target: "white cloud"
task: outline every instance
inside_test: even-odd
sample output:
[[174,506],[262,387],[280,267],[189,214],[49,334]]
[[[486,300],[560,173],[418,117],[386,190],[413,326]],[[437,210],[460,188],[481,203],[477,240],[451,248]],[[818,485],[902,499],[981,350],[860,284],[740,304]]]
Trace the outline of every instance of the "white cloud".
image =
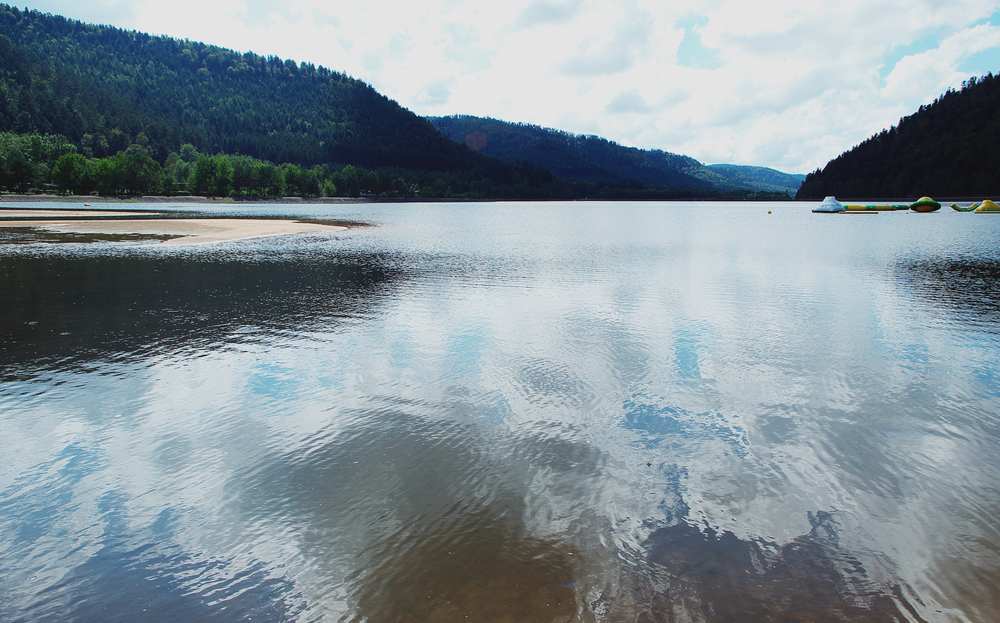
[[[958,75],[960,61],[975,52],[999,45],[997,27],[975,24],[1000,10],[996,0],[918,1],[803,3],[797,0],[714,0],[709,3],[663,3],[652,0],[536,0],[400,3],[383,0],[355,3],[308,0],[222,0],[211,3],[180,0],[170,3],[105,0],[85,5],[59,0],[40,0],[38,9],[90,21],[110,21],[103,17],[122,9],[116,25],[320,64],[361,79],[420,115],[474,114],[604,136],[620,143],[687,154],[703,161],[760,164],[798,173],[814,169],[968,77]],[[686,31],[694,23],[705,56],[715,59],[703,69],[681,66],[677,54]],[[930,35],[941,42],[935,49],[902,58],[882,81],[880,73],[889,53]]]
[[516,25],[523,28],[528,28],[547,23],[566,23],[572,20],[579,10],[581,4],[580,0],[562,3],[556,3],[539,0],[530,4],[522,9],[517,18]]
[[621,113],[636,113],[645,114],[651,112],[651,107],[635,89],[630,89],[619,94],[610,102],[607,108],[608,112],[620,114]]
[[1000,28],[989,25],[981,25],[958,32],[942,41],[938,48],[905,57],[899,61],[887,77],[881,93],[886,99],[909,102],[927,102],[951,87],[956,86],[969,77],[958,70],[961,61],[977,53],[991,48],[1000,47]]

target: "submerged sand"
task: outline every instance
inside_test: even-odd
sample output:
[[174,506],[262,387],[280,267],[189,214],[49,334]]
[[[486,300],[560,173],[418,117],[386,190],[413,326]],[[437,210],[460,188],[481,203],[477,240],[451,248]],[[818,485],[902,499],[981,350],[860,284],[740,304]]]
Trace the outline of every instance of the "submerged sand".
[[[22,209],[0,208],[0,218],[55,218],[78,217],[104,217],[149,216],[151,212],[106,211],[100,210],[91,210],[35,209]],[[163,214],[154,212],[153,214]]]
[[[184,236],[157,243],[167,246],[180,246],[312,232],[332,232],[346,229],[347,227],[283,220],[247,219],[205,219],[92,220],[53,221],[49,220],[25,221],[0,221],[0,227],[31,227],[59,233],[104,234],[144,234]],[[34,217],[38,211],[31,211]],[[86,212],[90,217],[94,212]]]

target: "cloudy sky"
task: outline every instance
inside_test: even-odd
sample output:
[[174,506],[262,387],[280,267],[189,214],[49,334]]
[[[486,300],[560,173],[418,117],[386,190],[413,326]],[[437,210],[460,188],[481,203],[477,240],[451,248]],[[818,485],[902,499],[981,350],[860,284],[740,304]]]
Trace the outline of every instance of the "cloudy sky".
[[79,19],[323,65],[359,78],[420,115],[471,114],[602,136],[623,144],[686,154],[706,163],[756,164],[796,173],[807,173],[899,119],[970,77],[1000,71],[1000,0],[839,0],[833,3],[796,0],[678,0],[670,3],[645,0],[481,0],[477,1],[199,0],[38,0],[27,7]]

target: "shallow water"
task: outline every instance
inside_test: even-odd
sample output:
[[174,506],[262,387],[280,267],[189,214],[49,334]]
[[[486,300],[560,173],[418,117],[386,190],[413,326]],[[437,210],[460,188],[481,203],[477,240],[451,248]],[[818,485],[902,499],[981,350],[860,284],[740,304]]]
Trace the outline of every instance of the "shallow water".
[[809,204],[630,203],[137,206],[238,216],[292,216],[368,222],[347,231],[162,249],[134,240],[0,245],[0,466],[0,619],[7,621],[734,621],[1000,621],[1000,217],[949,212],[865,216],[813,215]]

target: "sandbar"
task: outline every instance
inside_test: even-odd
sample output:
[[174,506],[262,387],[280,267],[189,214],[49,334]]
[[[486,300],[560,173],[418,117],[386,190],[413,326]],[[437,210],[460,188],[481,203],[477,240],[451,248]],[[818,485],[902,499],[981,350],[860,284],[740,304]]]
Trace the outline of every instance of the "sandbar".
[[[155,215],[163,213],[115,211],[87,210],[31,209],[0,208],[0,218],[55,218],[78,217],[100,217],[147,216],[151,214]],[[4,222],[0,219],[0,223]]]
[[157,243],[166,246],[182,246],[311,232],[332,232],[348,229],[340,226],[298,222],[290,220],[206,218],[199,219],[84,220],[58,221],[41,220],[35,221],[0,221],[0,227],[29,227],[64,233],[99,234],[151,234],[184,236]]

